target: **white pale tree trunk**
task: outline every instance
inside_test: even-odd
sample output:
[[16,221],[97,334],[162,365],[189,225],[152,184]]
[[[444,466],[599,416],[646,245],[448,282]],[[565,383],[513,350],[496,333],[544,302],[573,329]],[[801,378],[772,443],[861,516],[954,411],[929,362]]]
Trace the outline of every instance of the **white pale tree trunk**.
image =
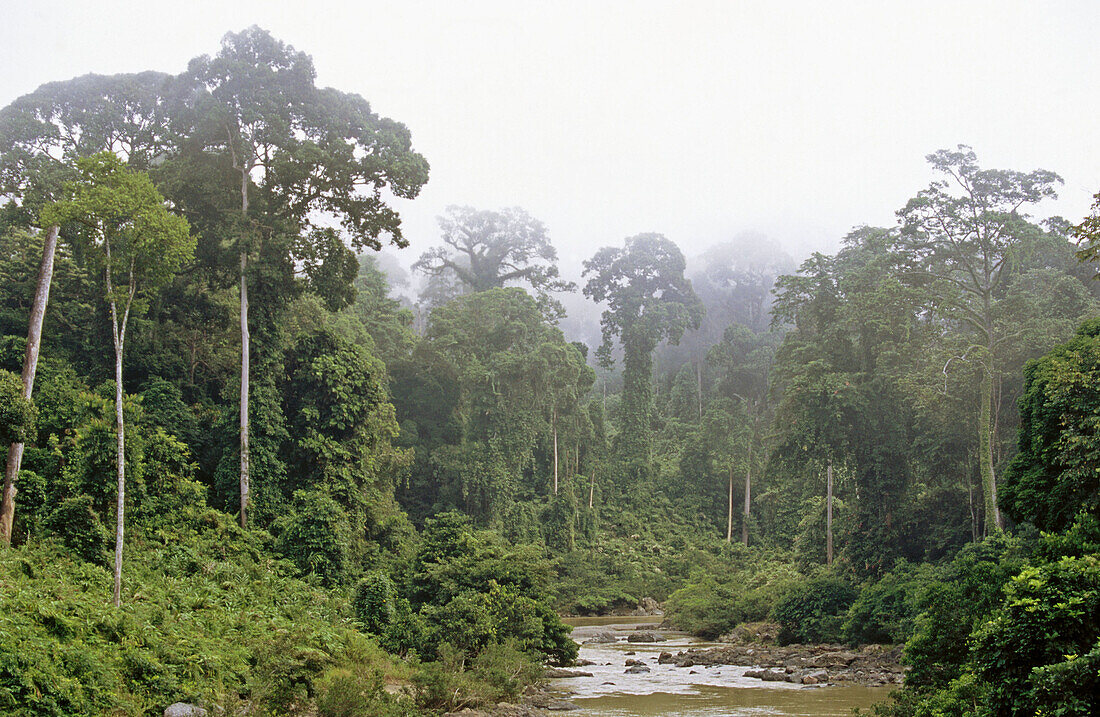
[[826,531],[826,561],[827,565],[831,565],[833,561],[833,533],[832,529],[833,515],[833,465],[830,459],[827,468],[827,500]]
[[[31,400],[41,340],[43,321],[48,302],[59,230],[59,226],[50,226],[46,233],[36,292],[30,315],[22,378],[25,399]],[[9,447],[6,465],[3,492],[0,502],[0,547],[8,547],[11,541],[15,508],[16,484],[24,450],[24,443],[12,443]]]
[[125,307],[120,322],[116,301],[113,294],[111,274],[111,252],[109,240],[105,244],[107,260],[107,268],[105,272],[107,293],[109,300],[112,322],[112,335],[115,351],[115,400],[117,485],[113,599],[114,606],[119,608],[121,599],[122,564],[124,541],[125,482],[125,432],[123,398],[123,356],[127,322],[136,289],[133,261],[131,261],[128,291]]

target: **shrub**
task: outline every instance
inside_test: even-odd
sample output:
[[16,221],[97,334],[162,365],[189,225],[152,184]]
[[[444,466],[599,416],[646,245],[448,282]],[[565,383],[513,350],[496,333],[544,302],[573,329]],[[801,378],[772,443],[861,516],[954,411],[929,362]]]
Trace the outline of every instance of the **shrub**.
[[295,491],[293,512],[277,542],[278,551],[297,565],[302,574],[317,576],[323,585],[330,586],[344,582],[348,577],[349,570],[348,547],[350,540],[350,529],[347,515],[343,508],[324,490]]
[[359,666],[355,668],[340,667],[328,670],[316,683],[317,699],[317,716],[324,717],[412,717],[411,705],[404,704],[385,691],[382,671],[375,667]]
[[570,629],[545,604],[520,594],[513,588],[490,581],[487,592],[465,591],[441,607],[429,606],[423,612],[430,630],[430,645],[438,650],[438,645],[447,644],[473,657],[494,643],[504,641],[512,641],[521,649],[527,652],[542,654],[557,664],[571,664],[577,655],[578,647],[569,636]]
[[112,537],[94,510],[91,497],[84,493],[64,499],[45,521],[45,528],[60,539],[63,545],[84,561],[102,565],[107,564],[109,557],[109,547]]
[[413,677],[414,692],[417,705],[429,710],[440,712],[455,712],[470,707],[475,707],[492,702],[497,692],[492,686],[476,678],[465,670],[466,657],[463,651],[447,643],[439,645],[437,662],[424,663]]
[[780,644],[827,642],[836,642],[842,639],[843,613],[850,607],[856,596],[856,589],[842,579],[830,574],[824,574],[796,586],[776,604],[772,611],[772,618],[782,626],[778,638]]
[[933,582],[923,591],[920,603],[923,611],[916,619],[913,634],[906,643],[904,660],[911,668],[906,677],[906,685],[919,689],[942,689],[959,676],[969,655],[968,639],[974,628],[983,621],[1002,600],[1002,587],[1023,565],[1018,541],[1010,537],[995,536],[962,549],[944,570],[942,582]]
[[[1099,660],[1092,653],[1100,639],[1100,559],[1096,555],[1080,558],[1071,557],[1041,566],[1025,568],[1006,585],[1004,604],[975,634],[971,655],[979,678],[991,684],[990,705],[995,714],[1034,714],[1042,701],[1046,702],[1051,714],[1095,714],[1100,702],[1096,691],[1087,689],[1088,684],[1097,685],[1097,672],[1088,668]],[[1080,702],[1074,695],[1091,694],[1091,698]]]
[[912,635],[916,627],[916,619],[922,608],[921,597],[930,584],[935,581],[938,571],[930,565],[922,564],[915,565],[902,561],[880,579],[865,586],[852,605],[843,626],[844,638],[852,644],[877,643],[891,644],[904,642]]
[[366,631],[378,635],[384,635],[394,623],[396,592],[392,581],[384,573],[373,571],[360,581],[356,588],[352,602],[357,619]]

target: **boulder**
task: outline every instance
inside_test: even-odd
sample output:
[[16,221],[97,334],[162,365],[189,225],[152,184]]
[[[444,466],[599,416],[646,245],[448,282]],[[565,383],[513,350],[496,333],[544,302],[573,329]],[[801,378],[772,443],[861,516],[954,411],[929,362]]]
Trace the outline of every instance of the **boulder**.
[[[532,706],[540,709],[552,711],[568,711],[580,709],[579,706],[569,701],[541,693],[528,699],[528,703]],[[498,709],[503,705],[497,705]]]
[[547,678],[562,678],[585,677],[593,677],[592,673],[578,670],[572,670],[552,667],[548,667],[544,669],[542,677]]
[[644,612],[645,615],[662,615],[663,613],[658,602],[654,599],[650,597],[643,597],[639,604],[639,609]]
[[718,638],[718,642],[737,644],[774,644],[782,627],[776,623],[768,622],[754,622],[752,623],[742,623],[736,626],[731,632],[724,634]]
[[828,682],[829,678],[828,672],[824,670],[809,671],[801,676],[801,683],[808,685],[824,684]]
[[583,644],[600,644],[613,643],[618,641],[618,638],[614,632],[609,630],[602,630],[594,633],[592,635],[589,639],[585,640]]
[[826,653],[813,661],[825,667],[845,667],[851,664],[858,656],[850,652],[843,651],[839,652]]
[[626,674],[634,674],[647,673],[651,671],[649,667],[648,667],[643,664],[628,667],[625,671]]
[[162,717],[206,717],[207,713],[205,709],[189,703],[177,702],[166,708]]
[[648,631],[640,631],[631,634],[627,638],[628,641],[634,643],[648,643],[666,641],[665,637],[654,632]]
[[559,699],[553,699],[542,708],[551,711],[572,711],[582,709],[578,705],[567,700]]
[[628,667],[646,665],[643,661],[632,659],[627,659],[624,664]]
[[772,670],[749,670],[744,673],[744,677],[756,678],[764,681],[779,682],[787,681],[788,677],[786,672],[781,670]]
[[658,658],[658,664],[670,664],[675,662],[674,656],[669,652],[661,652]]

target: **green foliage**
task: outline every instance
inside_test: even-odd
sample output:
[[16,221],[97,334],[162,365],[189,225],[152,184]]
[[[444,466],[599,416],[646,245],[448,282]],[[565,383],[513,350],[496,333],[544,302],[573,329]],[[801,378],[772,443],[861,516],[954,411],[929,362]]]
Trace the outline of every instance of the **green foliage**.
[[316,576],[322,584],[329,587],[346,581],[352,568],[348,554],[351,537],[347,513],[327,492],[319,490],[295,491],[290,517],[279,523],[281,533],[276,545],[277,550],[296,565],[303,575]]
[[[595,378],[576,347],[566,342],[560,330],[546,320],[534,298],[518,287],[493,289],[464,296],[433,310],[425,341],[421,348],[433,384],[447,376],[459,389],[444,388],[441,402],[416,381],[398,380],[394,395],[404,422],[412,419],[424,434],[424,448],[412,480],[419,491],[439,494],[439,507],[458,507],[487,524],[498,528],[518,497],[548,492],[553,468],[536,453],[539,445],[549,445],[556,430],[561,444],[580,444],[588,427],[580,402]],[[405,402],[404,390],[411,390],[412,406]],[[446,444],[434,445],[436,436]]]
[[264,556],[260,535],[241,532],[229,516],[209,510],[167,532],[158,528],[151,536],[132,529],[134,551],[125,564],[137,599],[125,599],[121,610],[110,607],[111,575],[100,566],[82,562],[48,544],[32,544],[0,554],[0,581],[8,587],[0,595],[0,621],[8,638],[0,648],[0,710],[6,714],[67,717],[83,715],[157,713],[176,700],[230,708],[247,698],[260,713],[287,714],[279,706],[316,692],[313,682],[326,664],[353,670],[363,661],[392,672],[384,658],[363,656],[362,639],[343,626],[344,602],[286,576],[284,568]]
[[1002,536],[994,536],[960,551],[945,570],[941,580],[928,585],[920,599],[923,610],[917,619],[915,632],[906,645],[904,659],[910,666],[906,684],[920,690],[941,689],[960,676],[969,657],[968,639],[972,631],[981,624],[1001,601],[1003,585],[1024,565],[1020,541]]
[[[1097,661],[1094,651],[1100,638],[1100,558],[1094,555],[1081,558],[1067,557],[1053,563],[1025,568],[1006,585],[1004,604],[975,632],[972,656],[977,676],[990,684],[989,705],[995,714],[1019,715],[1031,714],[1044,707],[1057,714],[1093,714],[1100,704],[1097,694],[1098,674],[1086,666]],[[1071,681],[1080,675],[1084,683]],[[1086,665],[1072,664],[1081,658]]]
[[25,442],[29,436],[34,434],[37,421],[37,412],[33,403],[24,397],[24,388],[21,378],[12,372],[0,369],[0,445],[6,445],[15,442]]
[[1020,398],[1021,420],[1019,432],[1019,451],[1006,472],[1001,492],[1001,506],[1017,521],[1030,521],[1041,529],[1059,531],[1067,529],[1079,512],[1100,513],[1100,442],[1096,441],[1100,405],[1100,319],[1092,319],[1081,326],[1073,340],[1057,347],[1041,359],[1029,363],[1024,370],[1025,382],[1024,395]]
[[361,717],[368,714],[374,717],[413,717],[416,713],[412,705],[403,702],[386,692],[382,670],[371,665],[357,665],[351,668],[345,667],[330,668],[316,682],[315,687],[317,694],[317,714],[321,717]]
[[925,589],[939,577],[941,571],[929,564],[912,564],[902,561],[876,581],[864,585],[850,608],[843,627],[845,639],[852,644],[880,643],[889,644],[903,643],[911,636],[916,628],[916,618],[926,606],[924,595]]
[[[72,199],[55,203],[43,209],[41,221],[45,224],[73,225],[78,228],[74,235],[82,254],[95,264],[98,274],[106,277],[107,281],[103,288],[104,295],[109,301],[128,307],[136,292],[152,292],[168,283],[181,264],[192,256],[195,244],[186,220],[167,211],[163,199],[147,175],[129,170],[111,152],[103,152],[76,162],[82,178],[71,187]],[[114,319],[122,327],[126,320]],[[145,305],[137,301],[135,308]]]
[[58,537],[64,546],[82,560],[99,565],[107,565],[109,556],[109,548],[112,537],[93,507],[91,497],[85,494],[77,494],[64,499],[45,520],[44,526],[49,533]]
[[749,560],[734,567],[728,565],[716,574],[710,571],[697,575],[686,585],[670,595],[665,604],[665,610],[670,622],[679,629],[686,630],[708,639],[714,639],[730,631],[740,623],[766,620],[786,594],[797,587],[802,578],[789,562],[772,560]]
[[626,238],[624,248],[604,247],[584,263],[584,275],[590,277],[584,288],[584,295],[597,303],[606,302],[608,307],[601,315],[602,342],[597,354],[602,366],[610,366],[612,341],[617,336],[624,350],[623,403],[620,410],[620,436],[617,452],[626,475],[634,477],[627,484],[636,484],[647,475],[651,458],[651,441],[653,413],[652,382],[652,353],[660,342],[667,340],[675,345],[687,328],[698,328],[704,309],[684,275],[685,260],[678,247],[662,235],[649,233]]
[[493,645],[474,658],[467,669],[467,658],[462,650],[445,643],[439,647],[439,661],[425,664],[413,677],[417,704],[430,710],[452,712],[516,698],[523,686],[532,682],[541,670],[527,655],[512,644]]
[[844,615],[857,596],[857,589],[842,579],[827,572],[794,587],[778,601],[772,610],[771,616],[782,628],[778,637],[781,644],[796,642],[805,643],[838,642],[842,639]]
[[375,635],[384,635],[394,622],[396,615],[395,601],[397,597],[395,586],[388,576],[378,571],[372,571],[361,580],[356,587],[352,601],[355,614],[364,630]]
[[569,664],[575,658],[577,646],[569,637],[569,630],[546,604],[545,587],[549,566],[529,547],[509,548],[494,531],[472,529],[469,520],[453,512],[428,520],[412,574],[409,597],[425,623],[426,646],[431,654],[436,652],[447,643],[473,657],[491,645],[513,640],[522,650],[541,654],[555,662]]

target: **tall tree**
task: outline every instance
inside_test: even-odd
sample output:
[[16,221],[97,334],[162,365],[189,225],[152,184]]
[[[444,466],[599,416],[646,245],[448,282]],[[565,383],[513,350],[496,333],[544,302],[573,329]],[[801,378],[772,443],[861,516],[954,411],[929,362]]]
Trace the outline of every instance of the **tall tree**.
[[851,233],[837,256],[814,255],[804,263],[797,274],[779,279],[775,309],[776,320],[791,326],[777,352],[772,389],[781,397],[776,410],[778,439],[770,468],[795,479],[780,486],[788,503],[828,501],[830,464],[835,477],[834,496],[844,475],[855,492],[854,531],[841,551],[858,571],[871,574],[888,568],[899,555],[905,492],[910,482],[907,449],[910,444],[911,406],[899,386],[921,344],[917,292],[901,283],[891,250],[892,232],[864,227]]
[[[44,319],[52,283],[54,259],[58,237],[58,226],[43,225],[36,215],[45,203],[59,198],[63,182],[76,177],[75,159],[106,150],[125,156],[131,164],[146,169],[154,157],[165,154],[163,118],[160,114],[159,91],[168,76],[155,72],[109,76],[87,75],[67,81],[49,83],[0,110],[0,195],[22,224],[40,227],[44,233],[43,252],[28,328],[28,337],[22,373],[25,396],[30,399],[36,373]],[[15,505],[16,481],[22,461],[24,443],[11,443],[6,464],[3,495],[0,501],[0,547],[10,544]]]
[[241,359],[240,382],[240,524],[247,525],[250,484],[249,459],[249,293],[250,259],[260,254],[263,240],[275,230],[300,234],[319,215],[336,216],[353,246],[379,248],[383,235],[399,246],[404,246],[398,213],[385,203],[383,189],[401,198],[414,198],[427,180],[428,163],[412,149],[409,131],[401,124],[374,114],[363,97],[314,86],[315,72],[310,57],[273,38],[269,33],[254,26],[239,33],[226,34],[219,55],[194,58],[181,81],[186,108],[184,130],[203,143],[208,150],[227,154],[238,178],[239,214],[235,245],[239,266]]
[[996,312],[1013,259],[1018,257],[1026,235],[1039,231],[1021,211],[1028,206],[1055,195],[1054,185],[1062,181],[1055,173],[1041,169],[1028,173],[1013,171],[980,169],[974,151],[962,144],[955,150],[940,150],[928,156],[928,161],[944,177],[917,194],[898,214],[903,226],[899,248],[908,256],[915,278],[935,284],[937,312],[970,328],[974,333],[973,354],[981,365],[977,423],[979,463],[983,486],[987,528],[1000,531],[1004,525],[998,506],[994,451],[994,388],[998,359],[1006,342],[1016,335],[1016,328],[998,323]]
[[652,388],[652,353],[661,341],[677,342],[687,328],[698,328],[704,309],[684,275],[685,260],[678,247],[662,235],[650,233],[627,238],[623,248],[605,247],[584,263],[584,276],[590,276],[583,293],[594,301],[608,304],[601,318],[603,341],[597,353],[602,364],[611,365],[612,340],[617,336],[624,350],[624,382],[621,415],[622,424],[618,449],[619,456],[643,471],[650,461],[653,401]]
[[549,292],[575,290],[575,284],[560,279],[557,264],[557,252],[551,244],[545,225],[519,208],[510,208],[499,211],[478,210],[464,206],[450,206],[438,220],[444,245],[425,251],[412,267],[432,278],[454,277],[465,289],[475,292],[524,282],[535,290],[540,299],[559,314],[563,311],[559,304],[549,296]]
[[[719,371],[717,390],[720,395],[739,402],[747,418],[748,426],[745,455],[742,465],[744,479],[742,521],[742,543],[748,546],[753,472],[758,474],[766,454],[766,436],[774,411],[768,399],[769,380],[776,349],[782,337],[781,332],[754,333],[744,326],[735,324],[727,327],[721,341],[707,353],[706,360]],[[731,501],[727,539],[732,532],[732,496]]]
[[103,295],[110,309],[111,327],[115,358],[115,394],[117,485],[116,531],[113,599],[116,607],[120,604],[125,500],[125,445],[123,403],[123,359],[127,325],[132,312],[143,310],[141,297],[167,283],[180,265],[193,251],[194,243],[185,220],[168,212],[161,197],[147,175],[130,171],[111,153],[106,152],[77,161],[82,177],[74,189],[73,197],[47,206],[43,211],[44,220],[51,225],[77,225],[76,236],[85,257],[94,264],[103,278]]

